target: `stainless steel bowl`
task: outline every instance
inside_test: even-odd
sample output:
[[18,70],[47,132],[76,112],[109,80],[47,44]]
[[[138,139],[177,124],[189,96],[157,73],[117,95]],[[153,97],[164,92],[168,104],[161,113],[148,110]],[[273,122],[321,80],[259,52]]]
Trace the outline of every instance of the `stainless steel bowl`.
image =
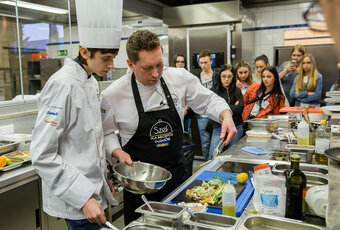
[[128,191],[135,194],[148,194],[156,192],[161,189],[172,176],[169,171],[161,167],[151,164],[140,162],[134,162],[132,167],[124,163],[118,163],[113,166],[113,169],[121,185]]

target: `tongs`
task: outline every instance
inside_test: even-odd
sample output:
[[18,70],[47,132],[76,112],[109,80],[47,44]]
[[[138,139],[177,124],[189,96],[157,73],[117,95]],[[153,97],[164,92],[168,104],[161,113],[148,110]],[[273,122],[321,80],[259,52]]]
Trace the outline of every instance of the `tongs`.
[[214,150],[211,160],[209,160],[206,162],[205,162],[199,166],[201,167],[209,163],[214,160],[221,154],[224,147],[224,143],[226,139],[227,135],[227,133],[224,138],[222,138],[217,146]]

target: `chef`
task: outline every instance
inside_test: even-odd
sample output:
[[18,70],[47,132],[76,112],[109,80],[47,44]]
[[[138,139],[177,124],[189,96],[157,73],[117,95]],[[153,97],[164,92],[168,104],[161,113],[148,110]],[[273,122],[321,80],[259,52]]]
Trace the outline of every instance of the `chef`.
[[106,178],[106,159],[103,143],[104,139],[101,121],[98,84],[92,74],[105,75],[113,66],[113,60],[118,53],[121,37],[122,9],[122,0],[101,0],[101,5],[95,0],[76,0],[76,6],[80,43],[79,56],[76,61],[66,58],[63,67],[50,77],[42,91],[38,103],[39,111],[33,133],[31,148],[32,164],[42,180],[43,209],[48,214],[55,217],[64,218],[69,229],[100,229],[106,221],[104,210],[107,206],[106,199],[113,205],[119,205],[113,197],[114,190],[112,185]]
[[[127,63],[131,71],[113,83],[101,93],[101,107],[106,151],[119,161],[132,166],[132,161],[140,161],[158,165],[167,169],[172,173],[172,179],[158,192],[147,196],[149,200],[156,201],[161,200],[189,177],[182,151],[183,131],[183,121],[185,105],[190,106],[197,114],[206,114],[212,119],[222,123],[221,138],[228,134],[225,144],[230,142],[236,132],[229,107],[223,99],[201,85],[198,79],[189,72],[182,68],[164,67],[161,44],[157,35],[147,30],[139,30],[132,34],[127,41],[126,49],[128,58]],[[126,225],[140,216],[134,210],[143,203],[140,196],[124,190],[124,219]],[[122,148],[114,131],[119,131],[123,148]]]

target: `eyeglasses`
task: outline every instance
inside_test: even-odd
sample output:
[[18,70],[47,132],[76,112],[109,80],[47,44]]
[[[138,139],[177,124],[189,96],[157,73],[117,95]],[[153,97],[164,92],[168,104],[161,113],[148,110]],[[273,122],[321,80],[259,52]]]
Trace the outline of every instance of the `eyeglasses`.
[[185,63],[185,61],[176,61],[176,63]]
[[225,80],[230,79],[234,78],[233,77],[233,75],[221,75],[221,78]]
[[319,31],[324,32],[328,30],[327,24],[326,24],[324,15],[321,7],[318,0],[314,0],[313,2],[308,9],[304,12],[303,17],[307,23],[310,29],[314,31]]

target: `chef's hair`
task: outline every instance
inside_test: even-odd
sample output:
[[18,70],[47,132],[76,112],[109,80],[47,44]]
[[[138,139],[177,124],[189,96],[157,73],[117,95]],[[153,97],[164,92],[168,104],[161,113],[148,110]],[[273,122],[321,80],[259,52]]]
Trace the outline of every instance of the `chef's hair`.
[[127,55],[129,59],[132,63],[136,63],[139,59],[139,52],[143,50],[147,51],[151,51],[161,46],[160,40],[156,34],[148,30],[138,30],[135,32],[128,38],[126,48]]
[[[110,53],[116,55],[114,54],[118,54],[119,49],[107,49],[91,48],[87,48],[90,53],[90,59],[94,58],[94,56],[96,52],[100,52],[101,54],[105,54]],[[79,59],[79,63],[85,65],[87,65],[87,60],[82,57],[80,51],[79,52],[79,56],[78,54]]]
[[210,50],[204,49],[206,50],[202,50],[199,55],[199,59],[203,57],[209,57],[210,60],[212,60],[212,58]]

